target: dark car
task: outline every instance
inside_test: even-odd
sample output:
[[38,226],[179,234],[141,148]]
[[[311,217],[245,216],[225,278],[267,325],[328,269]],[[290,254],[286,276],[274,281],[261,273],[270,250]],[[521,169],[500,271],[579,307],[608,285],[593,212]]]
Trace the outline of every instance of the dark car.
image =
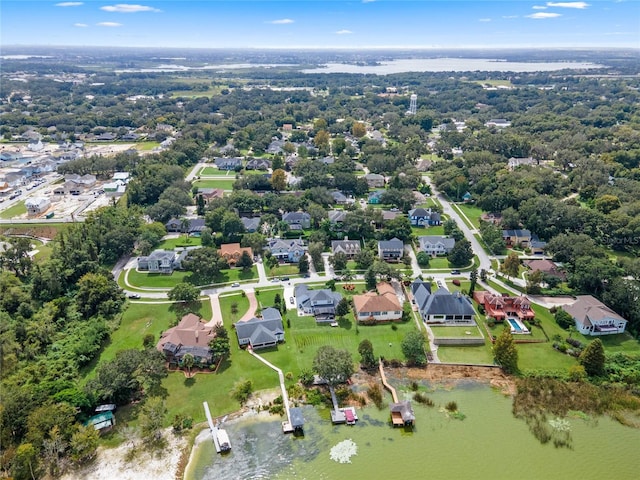
[[129,294],[128,297],[130,299],[139,299],[142,297],[138,294],[132,293],[133,294]]
[[453,275],[458,275],[462,273],[458,270],[452,270],[451,273]]

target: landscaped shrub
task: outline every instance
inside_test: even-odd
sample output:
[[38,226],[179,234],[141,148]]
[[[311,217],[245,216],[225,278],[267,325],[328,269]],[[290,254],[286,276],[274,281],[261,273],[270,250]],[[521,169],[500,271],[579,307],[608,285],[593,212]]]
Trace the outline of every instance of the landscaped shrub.
[[567,343],[574,347],[579,349],[583,349],[584,347],[584,345],[579,340],[572,338],[568,338],[566,339],[566,343]]
[[322,395],[318,390],[314,388],[315,389],[311,389],[306,392],[306,403],[310,405],[316,406],[322,404],[323,400],[323,396]]
[[396,331],[398,329],[397,325],[393,324],[392,323],[391,328],[392,330]]
[[493,328],[494,327],[496,323],[494,319],[493,320],[492,318],[487,321],[487,325],[491,328]]
[[421,404],[428,406],[434,406],[434,402],[425,394],[421,392],[416,392],[413,397],[414,401]]

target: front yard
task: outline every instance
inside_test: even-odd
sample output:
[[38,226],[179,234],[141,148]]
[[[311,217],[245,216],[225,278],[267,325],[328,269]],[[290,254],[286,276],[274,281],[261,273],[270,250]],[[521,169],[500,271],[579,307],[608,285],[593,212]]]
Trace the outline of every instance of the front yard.
[[233,185],[236,181],[235,176],[232,176],[228,178],[221,178],[201,180],[197,180],[192,184],[199,188],[218,188],[224,190],[229,191],[233,190]]
[[[191,272],[185,271],[175,271],[171,274],[141,272],[134,269],[128,270],[128,281],[131,286],[138,289],[153,288],[161,288],[170,289],[179,283],[190,280]],[[257,266],[253,265],[250,270],[246,271],[239,268],[235,268],[223,270],[217,275],[211,284],[231,283],[231,282],[252,280],[258,278]]]

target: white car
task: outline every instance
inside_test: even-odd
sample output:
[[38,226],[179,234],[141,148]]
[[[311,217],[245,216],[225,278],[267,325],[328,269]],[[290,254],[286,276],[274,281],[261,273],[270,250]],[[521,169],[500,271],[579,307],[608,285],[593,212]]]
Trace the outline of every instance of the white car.
[[240,283],[236,282],[235,282],[231,284],[231,287],[240,287]]

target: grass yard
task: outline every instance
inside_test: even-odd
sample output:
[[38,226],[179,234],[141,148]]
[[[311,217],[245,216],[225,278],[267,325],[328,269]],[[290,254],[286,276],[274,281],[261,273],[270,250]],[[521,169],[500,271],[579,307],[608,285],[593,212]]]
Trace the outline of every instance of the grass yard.
[[[229,330],[232,335],[231,324],[237,321],[246,313],[249,308],[249,302],[248,298],[240,293],[227,295],[221,296],[220,295],[219,300],[223,321],[225,325]],[[236,304],[237,313],[233,313],[234,309],[233,304]]]
[[198,173],[198,175],[203,176],[219,176],[223,174],[223,171],[219,170],[216,166],[206,166],[201,169]]
[[269,276],[298,275],[299,273],[297,264],[281,264],[269,270],[267,274]]
[[483,210],[471,204],[457,203],[458,204],[453,204],[454,208],[457,208],[459,212],[463,213],[462,217],[464,221],[466,216],[471,223],[470,228],[480,228],[480,217],[483,212]]
[[284,289],[280,287],[274,288],[256,289],[255,293],[260,308],[265,308],[270,307],[274,305],[274,299],[276,294],[280,295],[281,300],[286,301],[289,306],[289,300],[283,298],[283,293]]
[[180,237],[176,238],[165,239],[158,245],[157,249],[172,250],[178,247],[186,247],[201,246],[201,237],[195,237],[180,235]]
[[444,235],[444,227],[441,225],[437,226],[423,227],[412,226],[412,232],[415,237],[425,236],[436,235],[440,236]]
[[224,179],[220,178],[216,179],[198,180],[193,183],[193,185],[199,188],[218,188],[223,190],[232,191],[233,189],[233,185],[236,180],[234,176],[232,176],[228,179]]
[[52,243],[44,244],[41,243],[35,247],[39,252],[34,256],[34,260],[39,263],[45,262],[49,260],[53,251],[53,247]]
[[[453,337],[468,338],[479,337],[481,338],[482,336],[477,326],[432,326],[431,329],[435,338],[449,337],[449,338]],[[471,332],[468,335],[467,332]]]
[[150,151],[154,149],[155,148],[160,146],[160,143],[155,141],[144,141],[135,144],[135,149],[139,151]]
[[460,286],[453,284],[451,280],[446,280],[446,285],[450,292],[460,291],[466,294],[468,293],[470,285],[470,280],[462,279],[458,279],[460,283]]
[[448,269],[452,268],[446,256],[438,256],[440,257],[431,258],[430,261],[428,269]]
[[27,210],[24,201],[20,201],[0,213],[0,218],[5,219],[10,219],[26,214]]
[[493,364],[493,356],[491,350],[491,343],[486,341],[485,345],[455,346],[439,346],[437,354],[441,362],[450,363],[486,364]]
[[[143,289],[148,288],[164,288],[168,289],[172,288],[179,283],[186,281],[191,276],[191,272],[185,271],[175,271],[170,275],[155,273],[139,272],[134,269],[130,269],[128,275],[128,282],[135,288]],[[212,284],[224,283],[228,283],[245,280],[249,280],[258,278],[257,268],[254,264],[250,270],[246,271],[234,268],[223,270],[217,275]],[[122,286],[124,287],[124,281]]]

